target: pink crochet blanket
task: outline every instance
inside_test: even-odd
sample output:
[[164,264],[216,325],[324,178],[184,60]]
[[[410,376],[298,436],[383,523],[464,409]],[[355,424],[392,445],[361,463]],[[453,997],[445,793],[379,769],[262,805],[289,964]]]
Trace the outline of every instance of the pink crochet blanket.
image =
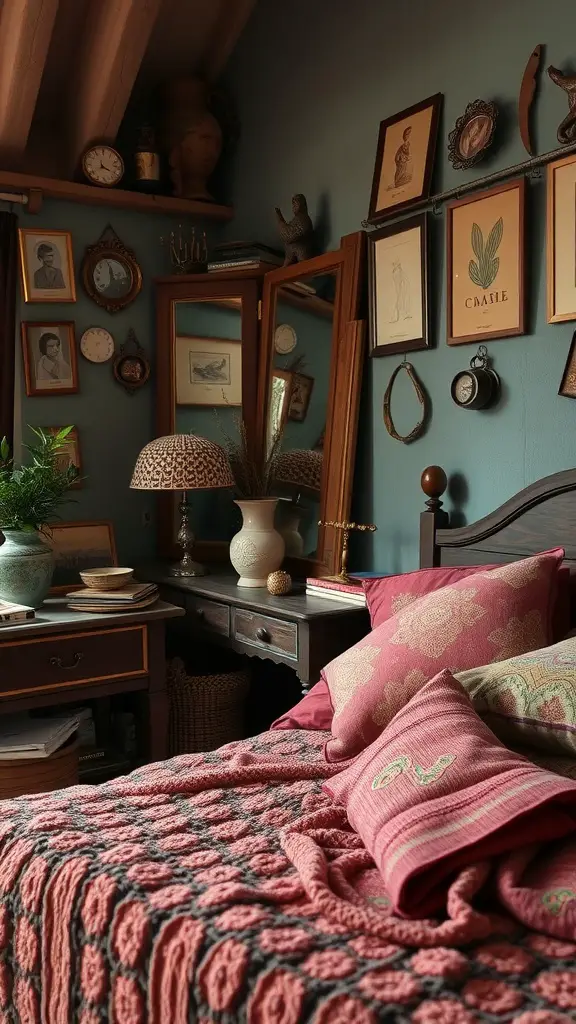
[[514,1019],[515,1024],[554,1024],[571,1019],[576,1005],[575,944],[555,938],[556,908],[574,900],[575,848],[559,844],[554,857],[541,862],[532,848],[500,862],[499,895],[518,918],[533,924],[534,899],[547,906],[546,935],[538,934],[506,915],[488,911],[490,863],[465,868],[447,888],[446,910],[433,921],[410,921],[393,915],[383,882],[342,811],[322,791],[322,783],[343,766],[326,764],[321,753],[326,733],[269,732],[209,754],[173,759],[101,787],[85,787],[2,803],[0,866],[0,1024],[101,1024],[177,1024],[242,1021],[251,1024],[401,1024],[463,1024]]

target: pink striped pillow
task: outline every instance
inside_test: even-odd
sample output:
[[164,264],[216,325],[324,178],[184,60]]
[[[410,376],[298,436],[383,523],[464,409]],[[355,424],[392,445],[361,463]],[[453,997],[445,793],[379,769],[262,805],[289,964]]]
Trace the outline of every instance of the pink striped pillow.
[[332,735],[325,748],[327,761],[339,761],[354,756],[372,742],[420,687],[445,667],[457,672],[513,657],[550,644],[552,639],[551,621],[556,598],[558,570],[564,557],[562,548],[470,576],[409,603],[350,649],[326,666],[322,674],[328,685],[333,708]]
[[381,735],[346,769],[323,784],[325,790],[346,808],[347,817],[373,858],[382,876],[395,912],[420,919],[434,913],[445,903],[447,887],[459,869],[533,841],[535,834],[541,843],[576,830],[576,815],[567,813],[556,801],[569,800],[576,807],[576,783],[550,774],[503,746],[475,712],[461,685],[445,670],[425,685],[399,713]]

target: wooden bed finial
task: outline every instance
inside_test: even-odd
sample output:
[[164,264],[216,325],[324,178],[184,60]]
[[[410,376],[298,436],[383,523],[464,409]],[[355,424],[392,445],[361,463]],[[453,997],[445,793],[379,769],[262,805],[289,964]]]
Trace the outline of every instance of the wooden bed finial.
[[443,504],[439,497],[445,492],[447,485],[447,477],[445,472],[440,466],[429,466],[423,472],[421,478],[421,485],[422,489],[429,499],[426,503],[427,508],[431,511],[435,511],[441,508]]

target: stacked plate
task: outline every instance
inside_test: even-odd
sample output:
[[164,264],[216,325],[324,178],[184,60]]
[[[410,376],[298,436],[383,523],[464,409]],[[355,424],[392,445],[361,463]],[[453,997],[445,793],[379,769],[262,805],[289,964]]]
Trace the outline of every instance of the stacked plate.
[[133,569],[125,568],[112,567],[84,570],[80,574],[84,587],[67,594],[70,609],[79,611],[97,613],[123,612],[143,609],[153,604],[158,598],[158,588],[155,584],[134,582]]

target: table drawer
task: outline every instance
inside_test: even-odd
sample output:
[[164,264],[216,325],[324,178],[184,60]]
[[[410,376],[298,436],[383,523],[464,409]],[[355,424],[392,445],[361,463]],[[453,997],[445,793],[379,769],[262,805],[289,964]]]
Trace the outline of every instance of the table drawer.
[[233,613],[233,635],[236,640],[297,660],[298,656],[298,628],[296,623],[278,619],[247,610],[234,608]]
[[30,640],[0,642],[0,697],[79,685],[111,679],[119,679],[147,674],[147,626],[128,626],[107,630],[71,633]]
[[227,637],[230,637],[230,607],[226,604],[189,596],[187,603],[187,608],[193,628]]

